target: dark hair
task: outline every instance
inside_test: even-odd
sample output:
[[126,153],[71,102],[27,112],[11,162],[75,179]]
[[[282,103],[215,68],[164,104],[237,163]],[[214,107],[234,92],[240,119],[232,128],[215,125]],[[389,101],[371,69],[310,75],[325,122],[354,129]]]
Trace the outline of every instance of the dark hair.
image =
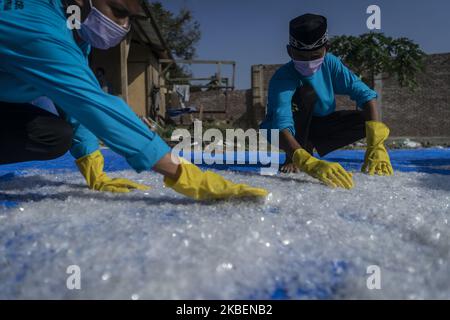
[[96,72],[100,72],[104,74],[106,74],[105,69],[102,67],[98,67],[96,70]]

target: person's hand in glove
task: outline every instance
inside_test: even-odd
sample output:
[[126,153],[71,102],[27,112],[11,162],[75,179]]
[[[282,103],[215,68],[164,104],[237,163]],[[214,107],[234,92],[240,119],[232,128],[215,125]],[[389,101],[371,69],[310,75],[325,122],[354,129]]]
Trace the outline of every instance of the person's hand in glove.
[[354,185],[351,173],[349,173],[339,164],[320,160],[312,156],[304,149],[297,149],[294,153],[292,159],[294,164],[302,171],[317,179],[331,187],[338,187],[348,189],[352,189]]
[[195,165],[183,159],[181,159],[180,170],[181,170],[179,178],[175,180],[165,176],[164,182],[166,186],[171,188],[175,191],[196,200],[202,200],[223,199],[239,197],[264,197],[268,195],[268,192],[264,189],[251,187],[245,184],[236,184],[228,180],[217,174],[210,171],[203,172]]
[[76,163],[81,173],[85,178],[90,189],[98,191],[102,191],[118,193],[127,193],[134,189],[145,191],[151,189],[147,186],[136,183],[127,179],[117,178],[113,179],[107,176],[103,170],[104,166],[104,159],[100,151],[98,150],[89,155],[76,160]]
[[362,167],[361,171],[370,175],[376,175],[389,176],[393,174],[393,170],[388,153],[384,145],[384,141],[388,138],[389,134],[389,128],[381,122],[373,121],[366,121],[366,128],[367,150],[366,152],[364,163]]

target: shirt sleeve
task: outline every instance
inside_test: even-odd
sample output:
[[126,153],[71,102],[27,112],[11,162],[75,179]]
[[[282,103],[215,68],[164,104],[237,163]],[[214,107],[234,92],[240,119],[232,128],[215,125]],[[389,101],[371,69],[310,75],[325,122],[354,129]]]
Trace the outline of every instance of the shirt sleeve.
[[[170,149],[162,139],[145,125],[122,99],[108,94],[102,91],[93,73],[90,69],[81,51],[71,44],[59,39],[39,38],[23,46],[2,54],[2,59],[6,59],[7,63],[1,65],[6,71],[26,83],[32,84],[38,91],[49,98],[70,117],[79,123],[77,133],[79,141],[75,141],[75,155],[84,154],[94,148],[93,135],[101,140],[115,152],[125,157],[130,166],[138,172],[151,169]],[[84,140],[89,141],[90,147],[82,146]]]
[[99,145],[98,138],[84,126],[78,121],[72,117],[67,117],[66,115],[65,120],[73,127],[73,136],[72,145],[70,151],[71,155],[76,159],[79,159],[92,153],[99,149]]
[[277,129],[281,130],[288,129],[295,136],[295,131],[292,110],[292,98],[297,87],[297,83],[290,79],[281,79],[275,76],[270,82],[269,86],[266,122],[271,124],[269,129]]
[[335,93],[339,95],[348,95],[352,100],[356,102],[358,108],[362,108],[364,104],[378,97],[377,93],[373,90],[368,87],[365,83],[343,64],[341,60],[333,55],[329,55],[331,67],[331,74],[333,81],[333,85]]

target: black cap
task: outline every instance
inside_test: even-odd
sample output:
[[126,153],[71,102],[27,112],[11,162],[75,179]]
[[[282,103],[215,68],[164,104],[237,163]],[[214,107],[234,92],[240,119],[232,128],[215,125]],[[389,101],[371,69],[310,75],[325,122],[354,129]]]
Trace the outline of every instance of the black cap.
[[290,39],[289,44],[296,49],[303,51],[311,51],[316,50],[324,46],[328,43],[328,33],[327,20],[324,16],[312,14],[305,14],[290,21]]

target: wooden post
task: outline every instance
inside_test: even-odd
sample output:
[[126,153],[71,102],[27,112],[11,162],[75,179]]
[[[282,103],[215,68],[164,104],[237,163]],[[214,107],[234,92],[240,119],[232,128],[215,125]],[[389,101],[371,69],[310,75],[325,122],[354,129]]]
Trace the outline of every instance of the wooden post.
[[383,117],[383,112],[382,114],[383,108],[382,110],[383,104],[383,75],[381,74],[379,74],[375,76],[374,81],[374,90],[377,92],[378,96],[376,103],[377,103],[377,109],[380,117],[380,121],[382,121]]
[[204,109],[203,104],[200,104],[199,109],[199,120],[202,121],[203,121],[203,115]]
[[235,85],[236,71],[236,63],[233,63],[233,69],[232,73],[233,71],[232,78],[232,86],[233,90],[235,89]]
[[128,102],[128,58],[130,47],[130,43],[129,38],[128,38],[121,42],[120,47],[120,71],[121,91],[121,95],[123,99],[127,104]]
[[146,107],[145,116],[147,117],[151,116],[150,111],[153,106],[152,105],[152,93],[154,84],[153,83],[152,69],[151,60],[149,59],[146,66],[145,76],[146,86]]
[[264,103],[264,90],[263,73],[263,69],[261,65],[253,65],[252,68],[252,109],[250,113],[250,125],[255,128],[258,126],[265,112]]
[[218,86],[221,87],[222,85],[222,81],[221,68],[221,64],[222,63],[218,62],[217,67],[217,74]]

